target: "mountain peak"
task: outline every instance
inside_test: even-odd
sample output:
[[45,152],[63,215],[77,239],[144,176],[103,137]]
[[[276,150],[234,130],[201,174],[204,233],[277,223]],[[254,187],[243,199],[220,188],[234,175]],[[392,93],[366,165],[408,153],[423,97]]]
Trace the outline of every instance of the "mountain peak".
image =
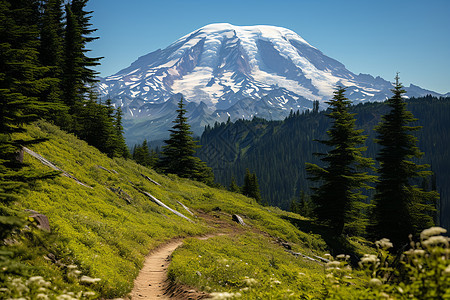
[[[392,84],[386,80],[366,74],[355,75],[341,63],[327,56],[304,40],[301,36],[289,29],[268,25],[239,26],[226,23],[217,23],[204,26],[182,37],[164,49],[155,51],[141,57],[125,69],[112,76],[102,79],[99,85],[99,92],[124,106],[125,117],[142,118],[151,118],[162,117],[151,110],[148,105],[163,103],[179,92],[187,101],[198,103],[204,102],[212,114],[207,116],[208,122],[222,121],[229,116],[232,120],[256,115],[283,118],[291,111],[311,109],[313,101],[317,100],[323,103],[332,97],[337,85],[347,86],[347,97],[354,102],[371,101],[382,101],[391,95]],[[418,96],[428,92],[412,85],[409,96]],[[145,102],[146,110],[128,106],[132,103]],[[253,105],[243,105],[251,99]]]

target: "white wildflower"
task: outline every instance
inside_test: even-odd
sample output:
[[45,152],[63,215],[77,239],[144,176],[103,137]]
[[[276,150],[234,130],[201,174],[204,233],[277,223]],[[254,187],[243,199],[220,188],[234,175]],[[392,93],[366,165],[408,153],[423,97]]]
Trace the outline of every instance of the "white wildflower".
[[211,298],[209,298],[213,300],[217,300],[230,299],[236,297],[240,297],[241,295],[240,293],[236,293],[220,292],[215,292],[210,294]]
[[361,263],[364,264],[368,264],[375,263],[379,260],[376,255],[370,254],[364,254],[364,255],[361,259]]
[[425,246],[429,246],[444,245],[448,246],[448,240],[446,237],[442,236],[431,236],[426,240],[421,243]]
[[439,235],[447,232],[447,230],[441,227],[433,227],[423,230],[420,236],[422,240],[429,238],[429,237]]
[[95,292],[91,291],[86,291],[88,292],[84,292],[83,295],[83,296],[88,297],[94,296],[97,294]]
[[256,279],[252,278],[249,278],[247,277],[242,280],[247,286],[253,286],[259,283],[258,282]]
[[67,268],[70,269],[75,269],[79,268],[75,265],[71,264],[72,265],[68,265]]
[[76,299],[72,297],[72,296],[64,294],[60,295],[55,298],[58,300],[73,300]]
[[376,246],[379,248],[386,250],[393,247],[393,245],[390,241],[389,239],[385,238],[384,238],[380,240],[375,242]]
[[413,254],[414,254],[418,256],[424,256],[426,253],[426,251],[422,249],[415,249],[413,250]]
[[380,279],[376,278],[372,278],[369,282],[369,286],[372,287],[378,287],[382,285],[382,283]]
[[326,264],[327,268],[337,268],[341,266],[341,263],[338,261],[331,261]]
[[348,259],[349,257],[349,256],[344,254],[340,254],[335,257],[339,260],[340,260],[344,261]]
[[45,300],[50,298],[45,294],[39,293],[41,294],[37,294],[36,297],[37,300]]
[[27,280],[30,282],[40,281],[44,279],[43,278],[42,276],[35,276],[31,277]]
[[92,278],[88,276],[83,275],[80,279],[81,282],[90,283],[95,283],[100,281],[102,279],[98,278]]
[[271,278],[270,281],[271,279],[271,283],[277,284],[281,284],[281,282],[275,278]]
[[449,265],[444,269],[443,274],[448,275],[450,275],[450,265]]

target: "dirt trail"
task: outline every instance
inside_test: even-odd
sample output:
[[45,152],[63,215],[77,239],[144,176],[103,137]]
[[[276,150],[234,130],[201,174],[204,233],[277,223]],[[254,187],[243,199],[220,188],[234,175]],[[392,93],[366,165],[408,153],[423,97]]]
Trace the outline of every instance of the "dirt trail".
[[180,246],[183,242],[182,240],[175,240],[161,247],[147,256],[145,260],[144,265],[134,283],[134,287],[131,293],[132,299],[170,299],[168,296],[164,295],[165,289],[165,282],[167,278],[167,268],[170,262],[169,257],[176,248]]
[[[172,241],[160,247],[148,255],[145,260],[144,265],[134,283],[134,287],[130,295],[132,300],[149,299],[175,299],[170,295],[166,295],[167,287],[167,269],[170,263],[170,256],[176,248],[182,245],[183,239]],[[198,237],[198,239],[204,240],[214,236],[221,235],[220,233],[215,235],[210,235],[202,237]],[[189,294],[193,294],[191,299],[198,299],[193,295],[198,293],[192,290],[193,291],[185,291]]]

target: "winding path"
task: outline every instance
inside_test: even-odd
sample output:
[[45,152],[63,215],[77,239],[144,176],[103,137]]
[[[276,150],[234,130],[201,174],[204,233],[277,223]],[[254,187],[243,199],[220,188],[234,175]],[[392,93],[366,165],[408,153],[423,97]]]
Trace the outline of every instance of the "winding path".
[[[177,239],[179,240],[174,240],[158,248],[147,256],[145,260],[144,265],[139,274],[135,280],[133,289],[130,295],[132,300],[149,299],[175,299],[170,295],[166,295],[167,287],[167,269],[170,263],[170,256],[175,250],[177,248],[182,245],[184,239]],[[186,299],[198,299],[198,297],[194,296],[197,292],[193,290],[185,291]],[[204,240],[214,236],[221,235],[223,234],[216,234],[196,238]],[[192,297],[187,295],[192,294]]]
[[131,293],[132,299],[170,299],[170,297],[164,295],[165,289],[165,282],[167,278],[167,268],[170,262],[169,257],[176,248],[180,246],[183,242],[182,240],[176,240],[164,245],[148,255],[145,260],[144,265],[134,283],[134,287]]

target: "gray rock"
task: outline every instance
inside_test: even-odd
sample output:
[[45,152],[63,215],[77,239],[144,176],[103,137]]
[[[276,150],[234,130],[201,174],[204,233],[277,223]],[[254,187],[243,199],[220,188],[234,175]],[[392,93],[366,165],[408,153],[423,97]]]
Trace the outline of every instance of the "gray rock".
[[242,217],[238,216],[240,215],[234,214],[232,216],[232,220],[240,224],[241,225],[246,226],[245,222],[243,221]]

